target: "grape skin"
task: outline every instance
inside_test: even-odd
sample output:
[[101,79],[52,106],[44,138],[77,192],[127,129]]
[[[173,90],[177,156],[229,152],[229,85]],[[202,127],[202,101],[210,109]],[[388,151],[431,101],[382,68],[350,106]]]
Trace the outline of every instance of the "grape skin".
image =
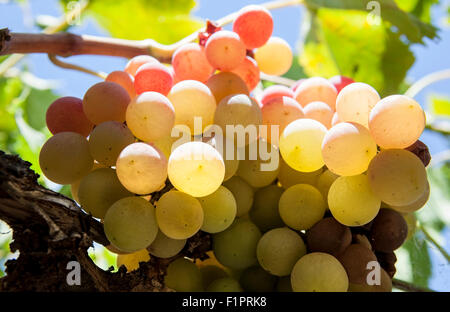
[[174,80],[173,76],[170,70],[165,66],[159,63],[152,62],[150,63],[146,63],[139,67],[136,73],[135,78],[134,84],[135,90],[137,94],[143,94],[141,93],[152,91],[160,93],[164,95],[168,94],[173,84]]
[[263,7],[255,5],[250,5],[243,8],[237,13],[237,17],[233,23],[233,31],[240,35],[247,49],[254,49],[263,46],[269,39],[273,31],[273,19],[271,13]]
[[334,112],[330,107],[330,106],[323,102],[317,101],[309,103],[305,106],[303,110],[304,114],[304,117],[318,121],[322,124],[328,129],[331,128],[331,124],[334,113]]
[[280,168],[278,176],[278,181],[282,186],[282,187],[286,189],[296,184],[309,184],[315,186],[318,180],[320,174],[321,175],[323,171],[322,167],[317,170],[310,172],[305,172],[297,171],[293,169],[288,165],[286,163],[283,159],[280,159]]
[[271,37],[264,45],[256,50],[255,55],[255,59],[261,71],[267,74],[272,75],[276,75],[280,76],[286,73],[290,68],[292,64],[293,56],[291,48],[287,42],[283,39],[278,37]]
[[205,53],[208,61],[212,67],[221,71],[230,71],[238,67],[244,60],[246,56],[246,51],[245,47],[237,33],[225,30],[220,30],[209,37],[205,46]]
[[166,236],[160,229],[155,239],[147,249],[150,254],[159,258],[168,258],[172,257],[176,255],[183,249],[186,244],[186,239],[173,239]]
[[247,88],[251,91],[255,89],[258,84],[260,80],[260,71],[258,65],[254,59],[248,56],[246,56],[242,63],[232,70],[231,72],[239,76],[246,84]]
[[303,81],[302,81],[295,91],[294,97],[303,108],[308,104],[312,102],[319,101],[324,102],[329,105],[331,109],[335,109],[337,94],[337,90],[329,81],[324,78],[318,77],[313,77]]
[[136,93],[134,87],[134,77],[129,74],[129,73],[122,71],[113,71],[106,77],[105,81],[114,82],[122,86],[128,93],[130,97],[130,99],[133,99],[136,95]]
[[256,191],[254,195],[254,202],[249,214],[251,219],[258,227],[263,233],[271,229],[284,226],[284,224],[279,214],[278,209],[278,203],[281,196],[284,191],[284,189],[275,185],[270,185]]
[[159,61],[155,58],[151,56],[147,55],[138,55],[140,56],[136,56],[129,60],[125,67],[124,71],[131,75],[133,78],[139,68],[139,67],[147,63],[159,63]]
[[276,98],[281,97],[285,97],[294,98],[294,93],[292,90],[285,86],[281,85],[272,85],[264,89],[259,100],[263,108],[265,104],[269,102]]
[[206,290],[206,291],[211,292],[241,292],[243,291],[238,281],[230,277],[225,277],[217,279],[210,284]]
[[235,94],[242,94],[249,95],[249,90],[245,82],[237,74],[230,72],[221,72],[211,76],[208,80],[206,84],[214,95],[217,104],[219,104],[223,98]]
[[202,276],[200,271],[193,262],[185,258],[179,258],[169,264],[167,268],[167,273],[164,277],[164,285],[178,292],[196,292],[203,291],[203,287]]
[[236,214],[238,217],[244,215],[249,212],[252,206],[254,198],[254,193],[252,187],[246,182],[238,176],[233,176],[232,178],[222,184],[233,193],[237,204],[237,210]]
[[207,59],[203,48],[199,44],[195,43],[188,43],[178,48],[174,53],[172,57],[172,65],[176,76],[179,81],[186,80],[196,80],[205,83],[213,72],[213,67],[209,63]]

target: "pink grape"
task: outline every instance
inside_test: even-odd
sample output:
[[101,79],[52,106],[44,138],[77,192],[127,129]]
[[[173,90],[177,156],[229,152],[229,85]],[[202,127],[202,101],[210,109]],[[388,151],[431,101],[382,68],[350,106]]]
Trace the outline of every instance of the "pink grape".
[[105,81],[114,82],[122,86],[128,93],[131,99],[135,97],[136,93],[134,87],[134,77],[129,74],[129,73],[122,71],[113,71],[106,77]]
[[292,90],[285,86],[279,85],[272,85],[265,89],[262,94],[260,100],[261,106],[263,106],[275,98],[280,97],[287,97],[294,98],[294,93]]
[[334,112],[326,103],[318,101],[317,101],[309,103],[305,106],[303,110],[306,118],[317,120],[329,129],[331,126]]
[[233,31],[239,34],[247,49],[254,49],[263,46],[269,39],[273,31],[273,19],[271,13],[263,7],[255,5],[250,5],[243,8],[238,12],[238,16],[233,24]]
[[345,87],[350,84],[355,82],[354,80],[348,77],[340,75],[338,75],[330,78],[329,81],[334,85],[337,90],[338,93]]
[[294,93],[300,85],[305,81],[308,79],[300,79],[294,83],[291,87],[291,89]]
[[334,110],[336,105],[337,91],[336,89],[327,79],[319,77],[312,77],[302,82],[295,92],[295,99],[304,107],[308,104],[315,101],[319,101],[324,102],[330,106]]
[[147,55],[141,55],[134,57],[129,60],[129,61],[126,65],[124,71],[134,77],[139,67],[145,64],[150,63],[159,63],[159,61],[155,58],[151,56]]
[[231,71],[231,72],[236,74],[243,79],[247,86],[250,91],[254,89],[258,84],[260,80],[260,71],[256,62],[253,58],[247,56],[244,60],[238,67]]
[[137,71],[135,77],[135,81],[134,86],[137,94],[151,91],[158,92],[164,95],[167,95],[172,87],[174,78],[169,68],[159,63],[148,63],[141,66]]
[[242,42],[237,34],[233,32],[225,30],[220,30],[212,35],[208,40],[205,47],[205,52],[208,62],[215,68],[222,71],[230,71],[236,68],[244,61],[246,54],[245,46]]
[[213,72],[213,67],[209,63],[207,59],[203,48],[199,44],[195,43],[191,43],[182,46],[175,51],[172,58],[172,64],[177,81],[188,80],[196,80],[202,82],[206,82]]

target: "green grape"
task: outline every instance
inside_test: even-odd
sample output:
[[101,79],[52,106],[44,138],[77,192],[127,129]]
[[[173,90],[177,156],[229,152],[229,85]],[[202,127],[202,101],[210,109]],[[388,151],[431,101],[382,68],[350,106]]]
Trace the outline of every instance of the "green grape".
[[279,211],[281,218],[286,225],[296,230],[306,230],[312,227],[316,223],[322,219],[326,210],[326,204],[320,192],[313,186],[305,184],[297,184],[287,189],[282,195],[279,202]]
[[178,292],[198,292],[203,290],[203,285],[202,276],[200,271],[198,267],[191,261],[185,258],[180,258],[172,262],[171,262],[167,268],[167,273],[164,278],[164,282],[165,286],[174,290]]
[[405,240],[406,241],[412,238],[414,235],[416,231],[417,223],[417,219],[414,213],[405,213],[407,214],[402,214],[406,222],[408,230],[407,236]]
[[244,291],[249,292],[270,292],[274,291],[276,282],[277,282],[277,277],[270,274],[258,265],[257,266],[253,266],[246,269],[242,272],[240,276],[239,281]]
[[79,203],[85,211],[97,218],[103,219],[109,207],[121,198],[133,196],[133,194],[123,187],[118,178],[114,169],[108,168],[100,168],[91,172],[81,180],[78,192]]
[[100,124],[94,128],[89,137],[89,146],[91,154],[96,161],[108,167],[114,166],[121,151],[127,146],[135,142],[135,138],[127,126],[122,123],[115,121],[109,121]]
[[147,250],[146,249],[142,249],[133,253],[127,254],[119,254],[116,259],[116,263],[118,268],[120,268],[123,264],[126,268],[128,273],[129,272],[139,269],[139,263],[142,262],[146,262],[150,260],[150,256]]
[[232,225],[224,231],[216,234],[213,237],[213,250],[216,257],[221,264],[234,269],[243,269],[253,265],[257,262],[256,253],[256,247],[261,235],[261,233],[255,224],[247,220],[236,219]]
[[[225,166],[225,170],[224,181],[228,180],[235,175],[238,169],[240,161],[237,156],[237,151],[234,149],[233,142],[229,140],[222,136],[215,136],[205,142],[209,144],[219,151],[224,161]],[[233,147],[232,154],[234,155],[227,155],[227,150],[231,147]]]
[[295,265],[296,261],[306,254],[306,246],[300,236],[295,232],[285,227],[283,228],[278,228],[270,230],[262,236],[257,246],[257,256],[260,266],[274,276],[286,276],[290,274],[294,265]]
[[279,146],[282,157],[287,164],[295,170],[305,172],[312,172],[318,170],[324,165],[324,161],[322,155],[321,147],[323,139],[328,129],[318,121],[310,119],[297,119],[286,126],[286,127],[280,137],[280,141]]
[[328,198],[328,193],[330,188],[333,183],[339,176],[330,171],[331,170],[325,169],[318,177],[316,184],[317,189],[321,192],[322,196],[326,199]]
[[323,171],[322,167],[317,170],[310,172],[303,172],[292,169],[289,165],[287,165],[285,161],[281,158],[280,161],[280,167],[278,175],[278,180],[285,189],[297,184],[306,184],[315,185],[317,181],[319,176]]
[[71,132],[61,132],[56,134],[52,137],[43,145],[39,155],[39,165],[44,175],[53,182],[60,184],[70,184],[75,182],[91,171],[94,161],[89,151],[89,146],[86,138],[77,133]]
[[217,279],[210,284],[206,290],[206,291],[211,292],[241,292],[243,291],[238,281],[233,278],[229,277],[225,277]]
[[204,215],[202,207],[199,201],[195,198],[185,193],[173,190],[164,194],[156,203],[156,217],[161,231],[170,238],[175,239],[186,239],[192,236],[199,231],[203,223]]
[[411,213],[416,211],[420,209],[425,206],[425,205],[428,201],[430,194],[430,187],[428,181],[427,182],[425,192],[415,201],[412,203],[408,205],[402,206],[394,206],[386,204],[389,208],[393,209],[401,213]]
[[426,190],[428,182],[425,167],[419,158],[414,154],[406,150],[392,149],[394,150],[382,150],[371,162],[368,171],[368,175],[371,189],[381,200],[389,205],[396,206],[404,206],[412,204],[420,198]]
[[198,199],[203,209],[204,216],[202,228],[200,229],[208,233],[215,233],[223,231],[231,225],[235,218],[237,209],[236,201],[233,195],[233,193],[223,186],[220,186],[215,192],[205,197],[199,197]]
[[276,287],[276,290],[279,292],[292,292],[291,280],[290,276],[279,277]]
[[158,231],[158,233],[155,239],[147,249],[150,253],[150,254],[159,258],[169,258],[176,255],[183,249],[186,244],[186,239],[173,239],[165,235],[162,231]]
[[215,280],[223,278],[228,277],[228,274],[221,267],[214,265],[208,265],[204,266],[200,266],[199,268],[202,274],[203,284],[203,289],[207,289],[210,284]]
[[254,195],[254,199],[253,206],[249,213],[251,219],[258,227],[263,233],[271,229],[284,226],[284,224],[279,214],[278,207],[278,203],[281,196],[284,191],[284,189],[275,185],[271,185],[260,189],[256,191]]
[[192,196],[199,197],[207,196],[217,190],[223,181],[225,173],[225,165],[222,157],[218,151],[208,144],[201,142],[189,142],[181,145],[174,149],[169,159],[168,172],[169,179],[175,188]]
[[114,203],[108,210],[104,219],[104,228],[106,236],[112,245],[125,252],[134,252],[148,247],[155,240],[158,230],[158,226],[155,215],[155,210],[152,204],[144,199],[139,197],[125,197]]
[[252,206],[254,198],[254,192],[251,186],[246,182],[238,176],[235,176],[222,184],[233,193],[237,205],[237,209],[236,216],[240,217],[244,215],[249,212]]
[[292,270],[291,277],[291,284],[294,292],[347,292],[349,283],[347,274],[344,268],[336,258],[328,254],[324,253],[315,252],[306,255],[299,259]]
[[373,220],[379,212],[381,204],[381,200],[372,192],[367,175],[361,173],[361,175],[346,177],[339,177],[331,186],[328,195],[328,202],[329,208],[335,219],[342,224],[349,226],[361,226],[366,224]]
[[116,173],[121,183],[130,191],[136,194],[148,194],[161,189],[165,184],[167,176],[167,160],[160,150],[146,143],[138,142],[129,145],[123,149],[118,158],[116,164]]

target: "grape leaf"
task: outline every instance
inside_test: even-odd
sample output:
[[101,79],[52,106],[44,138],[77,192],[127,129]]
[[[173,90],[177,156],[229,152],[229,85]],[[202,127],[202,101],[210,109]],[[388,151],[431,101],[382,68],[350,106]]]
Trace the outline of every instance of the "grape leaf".
[[432,274],[432,266],[431,262],[429,249],[427,244],[425,240],[416,236],[414,239],[409,240],[402,246],[407,250],[409,255],[410,261],[413,267],[412,272],[412,278],[411,282],[416,285],[424,287],[427,287]]
[[401,9],[414,15],[424,22],[429,24],[431,21],[431,7],[434,5],[439,3],[439,0],[395,0],[400,9]]
[[430,99],[431,112],[436,115],[445,116],[450,116],[450,98],[441,96],[432,96]]

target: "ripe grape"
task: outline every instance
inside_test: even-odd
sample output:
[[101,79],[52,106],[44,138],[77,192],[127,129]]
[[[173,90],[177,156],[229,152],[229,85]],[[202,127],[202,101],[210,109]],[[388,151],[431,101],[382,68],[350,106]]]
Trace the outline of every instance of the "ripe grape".
[[257,243],[261,237],[261,233],[256,225],[247,220],[236,219],[231,226],[224,231],[213,235],[213,250],[216,257],[220,263],[233,269],[244,269],[257,263],[256,252]]
[[335,126],[328,131],[323,139],[322,148],[322,154],[325,164],[329,170],[336,174],[344,176],[358,175],[366,171],[369,165],[370,161],[374,158],[377,153],[377,147],[368,130],[363,126],[357,123],[352,123],[344,122]]
[[205,83],[213,72],[213,67],[209,63],[206,57],[203,47],[196,43],[188,43],[178,48],[174,53],[172,57],[172,65],[176,76],[179,81],[186,80],[196,80]]
[[319,101],[323,102],[329,105],[331,109],[335,109],[337,94],[337,90],[329,81],[324,78],[318,77],[313,77],[304,81],[299,85],[295,91],[294,96],[297,101],[304,107],[308,104],[312,102]]
[[87,118],[93,123],[97,125],[106,121],[113,121],[124,122],[127,107],[130,102],[130,97],[125,89],[117,83],[105,81],[96,84],[89,88],[85,94],[83,100],[83,110]]
[[[195,80],[184,80],[173,86],[168,95],[168,98],[173,105],[175,112],[175,125],[185,125],[189,127],[192,135],[197,135],[202,133],[205,128],[213,123],[215,110],[216,110],[216,101],[210,89],[204,84]],[[201,122],[201,127],[195,127],[195,118],[200,118]]]
[[431,155],[427,145],[425,145],[422,141],[418,140],[410,146],[406,148],[405,149],[411,152],[417,156],[423,163],[425,167],[428,166],[431,160]]
[[252,57],[246,56],[242,63],[235,68],[230,71],[239,76],[246,84],[247,88],[251,91],[255,89],[258,84],[260,80],[260,71],[257,63]]
[[296,230],[306,230],[311,228],[316,223],[322,219],[326,210],[326,204],[320,192],[313,186],[305,184],[298,184],[288,188],[282,195],[279,202],[279,212],[282,219],[286,225]]
[[237,17],[233,23],[233,31],[239,34],[247,49],[254,49],[263,46],[269,39],[272,34],[273,28],[273,21],[271,13],[268,10],[261,6],[253,5],[248,5],[240,10],[237,14]]
[[164,285],[178,292],[198,292],[203,290],[203,285],[201,272],[193,262],[185,258],[179,258],[169,264],[167,268],[167,273],[164,277]]
[[48,139],[44,145],[43,145],[39,155],[39,165],[44,175],[50,180],[56,183],[63,184],[70,184],[80,179],[91,171],[94,161],[89,151],[89,145],[85,137],[77,133],[71,132],[61,132]]
[[381,147],[386,149],[405,148],[413,144],[421,135],[425,127],[425,115],[419,104],[413,99],[403,95],[393,95],[385,98],[378,102],[372,110],[370,114],[369,123],[369,129],[376,143]]
[[172,257],[176,255],[183,249],[186,244],[186,239],[173,239],[167,236],[160,230],[159,230],[157,235],[153,242],[146,248],[150,254],[159,258],[168,258]]
[[317,121],[309,119],[298,119],[287,125],[280,137],[280,144],[279,144],[281,155],[286,163],[295,170],[305,172],[311,172],[320,169],[324,164],[321,149],[322,141],[327,131],[326,127]]
[[308,250],[312,252],[321,252],[330,254],[334,256],[337,256],[343,252],[352,242],[352,235],[350,229],[346,226],[341,224],[331,217],[329,217],[321,220],[317,223],[309,230],[306,233],[306,238]]
[[299,184],[305,184],[316,185],[319,177],[323,173],[323,168],[319,168],[318,170],[310,172],[305,172],[297,171],[293,169],[288,165],[286,163],[283,159],[280,159],[280,168],[278,176],[278,181],[281,183],[282,187],[286,189],[294,185]]
[[162,138],[152,142],[151,145],[155,146],[156,147],[164,154],[167,159],[169,158],[172,151],[174,149],[178,146],[182,144],[183,143],[177,142],[179,138],[176,136],[169,135],[162,137]]
[[247,86],[245,82],[237,74],[229,72],[221,72],[216,74],[215,74],[209,78],[206,84],[214,95],[217,104],[219,104],[222,99],[230,95],[238,94],[242,94],[249,95],[249,91]]
[[361,226],[366,224],[373,220],[378,213],[381,205],[381,200],[373,192],[369,184],[369,178],[364,174],[359,175],[340,177],[334,181],[329,190],[328,197],[328,203],[330,211],[335,219],[342,224],[349,226]]
[[62,132],[75,132],[85,137],[87,137],[91,131],[94,125],[92,123],[84,114],[82,100],[75,97],[61,97],[53,102],[48,108],[46,112],[46,123],[49,130],[53,135]]
[[129,74],[129,73],[122,71],[112,71],[105,79],[105,81],[114,82],[122,86],[128,93],[130,97],[130,99],[133,99],[136,95],[136,93],[134,87],[134,77]]
[[222,157],[218,151],[208,144],[201,142],[189,142],[181,145],[174,149],[169,159],[168,174],[170,180],[174,187],[181,191],[196,197],[202,197],[211,194],[218,189],[223,181],[225,173],[225,165]]
[[418,157],[409,151],[396,149],[390,150],[382,150],[371,162],[368,169],[368,175],[371,189],[381,200],[389,205],[396,206],[404,206],[412,204],[420,198],[427,188],[427,179],[425,167]]
[[322,124],[328,129],[331,128],[332,119],[334,114],[334,112],[330,107],[330,106],[323,102],[317,101],[309,103],[305,106],[303,110],[304,114],[304,117],[318,121]]
[[284,189],[275,185],[270,185],[256,191],[254,195],[254,200],[253,205],[250,211],[250,218],[258,227],[263,233],[271,229],[284,226],[284,224],[279,214],[278,207],[278,203],[281,196],[284,191]]
[[425,206],[425,205],[428,201],[430,194],[430,187],[428,182],[427,180],[426,187],[426,188],[424,192],[417,200],[412,203],[408,205],[402,206],[395,206],[387,204],[386,205],[390,208],[398,212],[403,213],[411,213],[416,211],[420,209]]
[[215,280],[210,284],[206,290],[208,292],[241,292],[243,291],[238,281],[237,282],[234,278],[228,277],[224,277]]
[[367,275],[372,271],[368,267],[369,262],[377,261],[375,254],[369,249],[367,247],[360,244],[351,244],[338,258],[345,269],[347,273],[348,277],[350,283],[356,284],[360,284],[367,283]]
[[[323,195],[324,199],[328,199],[328,193],[330,188],[333,183],[339,176],[335,174],[331,171],[327,169],[326,170],[325,170],[318,176],[316,184],[315,184],[317,188],[321,193]],[[310,183],[308,184],[312,184],[314,183]]]
[[408,232],[408,228],[407,224],[405,220],[401,214],[393,210],[389,209],[381,209],[379,213],[375,219],[371,228],[370,236],[370,240],[374,249],[378,251],[389,252],[394,250],[400,247],[406,239]]
[[130,144],[135,142],[135,138],[127,126],[122,123],[115,121],[107,121],[96,126],[89,136],[89,146],[91,154],[94,158],[97,161],[105,166],[114,166],[121,151]]
[[198,199],[203,209],[204,217],[201,229],[202,230],[208,233],[215,233],[223,231],[232,224],[236,216],[237,207],[235,197],[234,199],[233,193],[223,186],[220,186],[215,192],[205,197],[199,197]]
[[380,97],[377,91],[369,85],[364,83],[353,83],[344,88],[340,92],[336,100],[336,112],[338,113],[340,121],[349,122],[356,122],[368,128],[369,119],[369,115],[373,107],[380,101]]
[[405,220],[407,225],[408,231],[407,236],[405,240],[406,241],[412,238],[414,235],[416,231],[417,223],[417,219],[414,213],[405,213],[407,214],[402,214],[402,216]]
[[261,95],[260,102],[262,107],[274,99],[279,97],[283,97],[294,98],[294,93],[292,90],[285,86],[281,85],[272,85],[264,89],[264,90]]
[[249,292],[269,292],[274,291],[277,280],[276,276],[270,274],[258,265],[257,266],[253,266],[246,269],[242,272],[239,281],[244,291]]
[[294,292],[346,292],[349,284],[348,277],[344,268],[336,258],[326,253],[315,252],[306,255],[299,259],[292,270],[291,279],[292,288]]
[[301,84],[307,80],[306,78],[304,78],[297,80],[291,87],[291,89],[294,93],[295,95],[295,92]]
[[83,209],[97,218],[103,219],[110,206],[120,199],[126,197],[132,196],[134,195],[124,188],[117,177],[115,170],[110,168],[100,168],[91,172],[81,179],[78,194],[79,202]]
[[[225,172],[224,181],[228,180],[235,175],[238,169],[239,165],[239,160],[237,156],[237,152],[234,148],[234,143],[230,140],[222,136],[213,136],[215,137],[205,142],[212,146],[220,152],[224,161],[225,167]],[[231,155],[227,155],[227,152],[230,147],[232,147],[232,150],[230,152]]]
[[352,79],[348,77],[340,75],[336,75],[338,76],[334,76],[328,79],[335,87],[336,88],[338,93],[340,93],[341,90],[348,85],[353,83],[356,82]]
[[258,64],[261,71],[267,74],[272,75],[278,75],[280,76],[286,73],[291,67],[293,58],[293,54],[291,48],[287,42],[283,39],[278,37],[271,37],[264,45],[256,50],[255,55],[255,59]]
[[139,250],[147,248],[155,239],[158,231],[158,226],[155,215],[155,209],[151,203],[140,197],[125,197],[115,202],[107,211],[104,220],[104,228],[106,236],[112,245],[126,252],[135,252]]
[[185,193],[173,190],[162,195],[156,204],[156,217],[161,231],[170,238],[175,239],[186,239],[192,236],[199,231],[203,223],[204,215],[200,202],[195,198]]
[[128,273],[129,272],[139,269],[139,263],[142,262],[146,262],[150,260],[150,256],[147,250],[146,249],[142,249],[133,253],[125,254],[119,254],[116,259],[116,263],[118,268],[119,268],[123,265],[124,265]]
[[333,115],[332,122],[332,126],[334,126],[342,122],[342,121],[339,117],[338,113],[336,111]]
[[172,74],[169,68],[159,63],[152,62],[150,63],[146,63],[139,67],[136,73],[135,78],[134,85],[136,93],[139,94],[151,91],[158,92],[164,95],[168,94],[173,84],[174,79]]
[[237,33],[225,30],[221,30],[211,35],[206,42],[205,49],[206,58],[212,67],[221,71],[230,71],[236,68],[244,61],[246,54],[246,50],[245,46]]
[[121,183],[130,191],[136,194],[148,194],[156,191],[162,188],[165,183],[167,176],[167,160],[160,150],[146,143],[138,142],[129,145],[123,149],[118,158],[116,164],[116,169],[117,175]]
[[392,281],[390,277],[386,271],[382,268],[380,270],[380,285],[370,285],[366,282],[362,284],[357,284],[349,283],[349,287],[348,291],[351,292],[392,292]]
[[[304,117],[304,112],[302,108],[297,101],[290,97],[284,96],[279,96],[271,99],[263,104],[261,109],[262,115],[262,124],[267,127],[267,131],[261,131],[261,136],[273,144],[278,145],[279,137],[283,132],[286,126],[290,123],[296,120]],[[278,126],[278,135],[274,135],[272,132],[272,126]]]
[[223,278],[228,277],[228,275],[221,267],[214,265],[207,265],[205,266],[200,266],[199,268],[202,274],[203,284],[203,288],[206,289],[215,280]]
[[295,232],[288,228],[284,227],[270,230],[262,236],[257,245],[257,256],[260,266],[274,276],[286,276],[290,274],[294,265],[297,261],[299,259],[306,254],[306,247],[301,237]]
[[129,60],[125,67],[124,71],[131,75],[133,77],[134,77],[138,69],[143,65],[149,63],[159,63],[159,61],[155,58],[151,56],[147,55],[138,55],[140,56],[136,56]]
[[254,193],[252,187],[246,182],[238,176],[234,176],[222,184],[232,192],[237,204],[237,210],[236,214],[238,217],[244,215],[249,212],[252,206],[254,198]]

